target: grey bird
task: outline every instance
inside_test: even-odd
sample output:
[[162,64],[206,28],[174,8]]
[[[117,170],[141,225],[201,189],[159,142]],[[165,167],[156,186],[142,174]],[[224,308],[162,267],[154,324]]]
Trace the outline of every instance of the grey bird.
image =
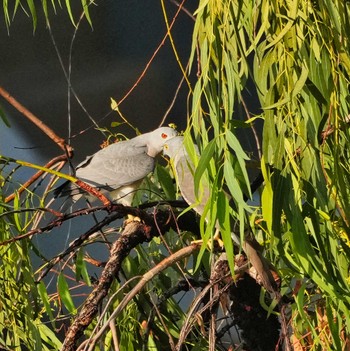
[[[155,164],[155,157],[162,152],[165,143],[178,134],[175,129],[168,127],[161,127],[151,132],[140,135],[131,139],[112,144],[87,157],[84,161],[77,166],[76,171],[76,177],[86,183],[96,188],[111,200],[127,206],[130,206],[135,193],[142,181],[148,174],[154,170]],[[74,203],[83,196],[82,190],[72,183],[66,182],[60,187],[56,189],[55,197],[68,195]]]
[[[177,136],[167,141],[164,145],[164,149],[163,153],[170,158],[173,168],[177,184],[184,200],[200,215],[202,215],[205,206],[209,199],[210,191],[208,184],[203,183],[199,200],[195,193],[194,182],[194,174],[195,168],[186,150],[183,142],[184,138],[181,136]],[[277,289],[275,280],[270,272],[271,266],[263,256],[261,252],[261,247],[254,237],[253,238],[247,230],[243,243],[240,242],[240,237],[232,231],[231,236],[234,242],[242,247],[252,265],[255,269],[264,287],[271,293],[276,293]],[[198,148],[195,146],[196,151],[199,157]]]

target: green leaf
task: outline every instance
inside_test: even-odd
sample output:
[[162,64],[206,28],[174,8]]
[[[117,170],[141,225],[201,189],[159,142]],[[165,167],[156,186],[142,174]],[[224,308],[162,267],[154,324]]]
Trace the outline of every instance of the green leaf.
[[77,253],[76,258],[75,267],[76,265],[76,280],[79,281],[80,281],[81,277],[82,277],[85,283],[89,286],[91,286],[90,276],[89,275],[87,270],[86,263],[84,259],[84,252],[83,248],[80,248]]
[[57,286],[59,295],[64,305],[71,314],[75,314],[76,313],[76,309],[71,295],[67,281],[62,271],[58,276]]
[[199,160],[199,162],[197,168],[195,169],[194,180],[195,194],[198,194],[200,185],[201,179],[204,175],[205,171],[209,168],[209,164],[212,159],[216,147],[216,143],[214,139],[208,143],[208,144],[203,151]]
[[42,281],[37,285],[38,287],[38,291],[41,299],[45,308],[45,310],[52,324],[53,328],[55,328],[54,316],[53,315],[52,310],[47,292],[46,288],[43,282]]
[[169,200],[176,199],[176,194],[173,181],[169,174],[169,172],[162,166],[158,164],[157,163],[155,170],[155,174],[160,185],[165,194],[167,200],[168,199]]
[[232,197],[235,201],[237,203],[245,208],[249,209],[248,208],[244,200],[243,193],[240,185],[236,177],[233,169],[231,165],[227,162],[225,162],[224,165],[224,175],[226,183]]
[[83,8],[84,13],[87,20],[91,27],[92,27],[92,22],[89,11],[89,5],[93,3],[89,0],[90,1],[85,0],[81,0],[81,1]]
[[34,3],[34,1],[32,0],[26,0],[32,17],[33,23],[33,27],[35,31],[37,24],[37,20],[36,9]]
[[111,127],[115,128],[120,126],[121,125],[125,124],[124,120],[123,122],[112,121],[114,122],[111,122]]
[[0,106],[0,118],[7,127],[11,127],[6,115],[1,105]]
[[[62,345],[61,341],[57,338],[57,333],[52,330],[42,323],[38,323],[37,326],[39,332],[42,340],[49,345],[55,350],[61,349]],[[42,348],[39,350],[51,350],[51,349],[44,347],[46,348]]]
[[65,0],[66,8],[70,19],[73,25],[76,26],[76,25],[72,11],[70,0]]

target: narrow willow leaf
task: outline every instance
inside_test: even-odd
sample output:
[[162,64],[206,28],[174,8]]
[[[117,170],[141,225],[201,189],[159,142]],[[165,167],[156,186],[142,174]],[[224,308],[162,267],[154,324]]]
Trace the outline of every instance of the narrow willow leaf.
[[285,149],[287,153],[288,158],[287,160],[290,165],[291,165],[294,172],[294,173],[298,179],[302,176],[301,175],[299,171],[299,168],[295,160],[296,156],[293,152],[294,149],[290,142],[286,137],[284,140]]
[[84,252],[83,248],[80,248],[77,253],[76,258],[75,264],[76,268],[76,281],[80,281],[81,278],[83,278],[84,282],[89,286],[91,286],[91,282],[90,277],[87,270],[86,263],[84,260]]
[[[7,31],[9,31],[9,27],[11,22],[9,13],[8,8],[8,0],[4,0],[3,3],[3,10],[5,22],[7,29]],[[18,3],[18,0],[17,1]]]
[[235,176],[232,166],[227,162],[225,162],[223,167],[224,171],[224,177],[228,188],[232,197],[236,202],[237,203],[244,208],[248,208],[244,200],[243,193],[240,185]]
[[42,8],[46,19],[48,22],[49,16],[48,8],[47,4],[47,0],[42,0]]
[[200,12],[202,12],[209,2],[209,0],[201,0],[198,7],[194,13],[194,17],[195,16],[197,15],[200,20],[202,20],[202,17],[200,16],[198,16]]
[[277,43],[283,39],[283,38],[288,32],[294,24],[294,21],[291,20],[284,24],[283,28],[273,40],[267,45],[266,44],[265,50],[267,50],[272,47],[276,45]]
[[72,11],[71,6],[70,0],[65,0],[66,7],[68,12],[69,17],[73,25],[76,26],[76,25]]
[[46,288],[42,281],[37,285],[39,294],[46,311],[47,315],[48,315],[53,327],[55,328],[54,317],[52,311],[52,310],[47,292]]
[[332,308],[328,297],[326,300],[325,308],[328,321],[328,325],[332,336],[334,346],[335,346],[334,350],[341,350],[342,348],[342,343],[340,337],[341,333],[342,325],[340,325],[334,321],[334,312]]
[[89,11],[89,4],[91,4],[91,2],[86,0],[81,0],[82,5],[85,17],[86,17],[87,21],[92,28],[92,22]]
[[235,152],[237,157],[244,160],[248,160],[250,159],[245,152],[242,147],[239,141],[235,135],[229,130],[226,130],[225,134],[226,138],[227,141],[230,146]]
[[155,174],[160,185],[165,194],[166,198],[166,199],[170,200],[172,199],[176,199],[176,193],[174,189],[174,186],[173,181],[168,172],[164,167],[158,164],[157,163],[155,171]]
[[72,297],[70,293],[68,284],[65,277],[63,273],[61,272],[58,277],[57,286],[59,295],[64,305],[71,314],[75,314],[76,310]]
[[33,22],[33,26],[34,32],[37,26],[37,19],[36,8],[33,0],[27,0],[27,2],[32,18]]
[[223,58],[223,62],[226,75],[227,83],[227,98],[224,99],[225,109],[226,117],[227,115],[227,120],[231,119],[231,117],[234,111],[235,89],[235,85],[240,83],[235,81],[239,80],[239,77],[236,77],[234,70],[232,66],[232,61],[228,56],[226,52],[224,52]]
[[[58,339],[57,334],[52,330],[42,323],[38,323],[37,326],[41,339],[46,343],[56,350],[61,349],[62,345],[61,341]],[[49,349],[45,347],[46,348],[42,348],[39,350],[49,350]]]
[[227,196],[224,192],[220,191],[218,194],[217,205],[218,210],[217,214],[218,220],[220,227],[221,237],[224,244],[225,250],[227,257],[230,269],[232,274],[234,274],[235,265],[234,256],[234,251],[232,238],[231,234],[230,213],[230,207],[229,200]]
[[[239,164],[241,173],[242,173],[246,189],[247,189],[249,193],[249,197],[251,197],[252,196],[250,186],[250,182],[247,170],[245,161],[250,159],[244,151],[240,143],[234,134],[229,130],[227,130],[225,134],[228,143],[235,153],[237,159]],[[232,162],[232,156],[226,154],[226,162]]]
[[298,257],[300,264],[300,268],[322,289],[334,298],[342,300],[343,298],[350,303],[350,297],[346,296],[346,292],[341,289],[338,284],[335,283],[330,275],[325,272],[321,265],[320,259],[312,247],[308,240],[303,221],[300,215],[299,208],[292,204],[291,211],[287,216],[292,224],[293,234],[290,238],[295,253]]
[[268,231],[271,235],[272,232],[273,214],[272,208],[273,210],[273,190],[270,177],[268,170],[264,161],[264,155],[261,160],[261,169],[263,176],[265,186],[263,188],[262,194],[261,196],[262,216],[264,220],[266,223]]
[[292,93],[293,97],[297,96],[304,87],[307,79],[308,78],[308,74],[309,72],[307,67],[306,64],[303,64],[301,73],[297,82],[295,83],[294,88]]
[[0,105],[0,118],[4,124],[8,127],[10,127],[10,124],[6,115],[2,107]]
[[335,25],[335,27],[338,33],[341,34],[342,32],[341,21],[341,17],[337,9],[337,7],[335,3],[333,1],[329,0],[325,0],[323,1],[327,8],[329,14],[332,20],[333,25]]
[[22,232],[22,230],[23,230],[21,217],[22,215],[20,211],[20,197],[16,191],[16,193],[14,199],[14,209],[19,212],[15,212],[14,215],[14,219],[18,232]]
[[196,168],[194,176],[194,180],[195,194],[199,193],[200,184],[201,180],[204,175],[205,171],[209,168],[209,164],[213,156],[215,150],[216,144],[215,139],[211,141],[210,141],[203,151],[199,160],[198,166]]

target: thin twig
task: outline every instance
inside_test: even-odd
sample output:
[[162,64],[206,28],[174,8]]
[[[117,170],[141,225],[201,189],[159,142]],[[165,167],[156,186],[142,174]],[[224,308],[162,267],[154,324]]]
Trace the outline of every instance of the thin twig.
[[[175,351],[175,343],[167,325],[160,310],[157,305],[152,300],[153,307],[153,311],[155,311],[157,315],[160,322],[161,323],[165,333],[168,337],[169,345],[171,350],[174,351]],[[177,265],[180,265],[178,264],[180,263],[176,262]],[[149,333],[148,334],[149,336]]]
[[105,319],[105,315],[106,315],[109,309],[111,304],[113,303],[116,296],[129,285],[132,281],[140,278],[142,276],[134,276],[127,281],[115,292],[113,294],[108,300],[102,312],[99,316],[99,318],[92,332],[90,338],[86,340],[80,344],[76,351],[80,351],[85,349],[86,345],[89,343],[99,327],[103,319]]
[[114,348],[115,351],[119,351],[120,350],[119,347],[118,337],[116,327],[114,321],[110,322],[109,327],[111,331],[112,335],[112,337]]
[[180,4],[178,1],[174,0],[170,0],[170,2],[174,4],[178,7],[181,7],[181,10],[186,14],[194,21],[196,20],[196,19],[190,11],[184,6],[183,7],[183,3]]
[[[41,176],[45,173],[44,171],[40,170],[36,173],[28,180],[23,184],[22,184],[20,188],[16,190],[16,194],[14,193],[10,195],[5,198],[5,203],[7,203],[11,201],[15,198],[16,195],[19,195],[24,191],[32,184]],[[67,161],[67,156],[68,155],[64,154],[54,158],[44,165],[45,168],[50,168],[54,166],[56,164],[60,162],[64,162]]]
[[[253,133],[255,141],[258,154],[259,160],[261,160],[262,155],[260,143],[258,134],[253,124],[251,124],[251,129]],[[245,111],[247,120],[251,119],[250,118],[250,114],[245,102],[242,96],[240,99],[240,100],[242,104]]]
[[[180,81],[176,90],[173,98],[161,121],[159,124],[159,128],[160,127],[163,125],[164,125],[165,121],[166,120],[174,105],[178,96],[180,90],[185,79],[185,76],[182,76],[182,78]],[[188,65],[187,66],[188,68]]]
[[[42,272],[37,280],[38,281],[42,280],[54,266],[70,253],[76,250],[88,239],[97,232],[98,232],[105,226],[118,219],[122,218],[128,214],[131,214],[138,217],[142,219],[146,219],[147,215],[141,211],[134,208],[122,206],[124,205],[112,205],[115,207],[110,215],[106,217],[101,221],[93,226],[86,232],[73,241],[66,250],[57,256],[47,263],[43,272]],[[65,218],[70,217],[69,215],[66,215]],[[81,212],[83,215],[84,211]],[[76,217],[76,211],[75,214]]]
[[[73,45],[77,32],[82,20],[86,16],[83,11],[76,25],[72,38],[70,45],[69,56],[69,64],[68,73],[64,64],[56,42],[51,28],[49,20],[47,20],[47,26],[52,43],[55,49],[56,53],[58,59],[68,85],[68,91],[73,93],[73,95],[77,102],[84,112],[88,117],[96,128],[100,127],[98,124],[89,113],[81,101],[71,83],[71,61]],[[68,93],[68,113],[70,116],[70,97]],[[70,123],[69,122],[69,131],[68,135],[70,141],[71,138],[70,127]],[[91,2],[87,5],[89,6],[92,4]],[[102,134],[106,135],[105,134],[102,130]]]
[[[187,66],[185,71],[179,57],[171,32],[171,28],[170,28],[167,16],[165,7],[164,0],[161,0],[161,4],[163,15],[168,32],[169,39],[175,56],[176,60],[177,61],[183,76],[185,79],[189,89],[192,93],[192,88],[189,80],[186,74]],[[173,23],[174,23],[176,18],[180,12],[182,8],[182,7],[186,0],[183,0],[179,6],[176,14],[173,19]]]
[[[168,37],[173,26],[181,10],[181,7],[179,7],[173,18],[171,24],[170,22],[169,28],[167,32],[158,46],[147,63],[145,67],[136,81],[126,94],[125,94],[123,98],[119,100],[118,105],[119,106],[133,91],[138,85],[145,75],[155,57],[163,46],[164,46],[165,42]],[[185,1],[181,2],[184,3],[184,2]]]

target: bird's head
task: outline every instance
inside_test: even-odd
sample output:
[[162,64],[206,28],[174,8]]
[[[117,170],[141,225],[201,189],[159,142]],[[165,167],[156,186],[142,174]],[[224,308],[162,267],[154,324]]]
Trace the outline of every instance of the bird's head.
[[184,140],[184,136],[176,136],[172,138],[165,142],[163,149],[163,153],[164,155],[169,157],[169,158],[173,159],[177,156],[181,155],[185,152],[184,143],[183,145]]
[[178,132],[174,129],[170,127],[161,127],[149,133],[147,133],[148,142],[147,143],[148,149],[147,154],[152,157],[154,157],[158,155],[163,149],[165,143],[166,143],[170,140],[178,135]]

